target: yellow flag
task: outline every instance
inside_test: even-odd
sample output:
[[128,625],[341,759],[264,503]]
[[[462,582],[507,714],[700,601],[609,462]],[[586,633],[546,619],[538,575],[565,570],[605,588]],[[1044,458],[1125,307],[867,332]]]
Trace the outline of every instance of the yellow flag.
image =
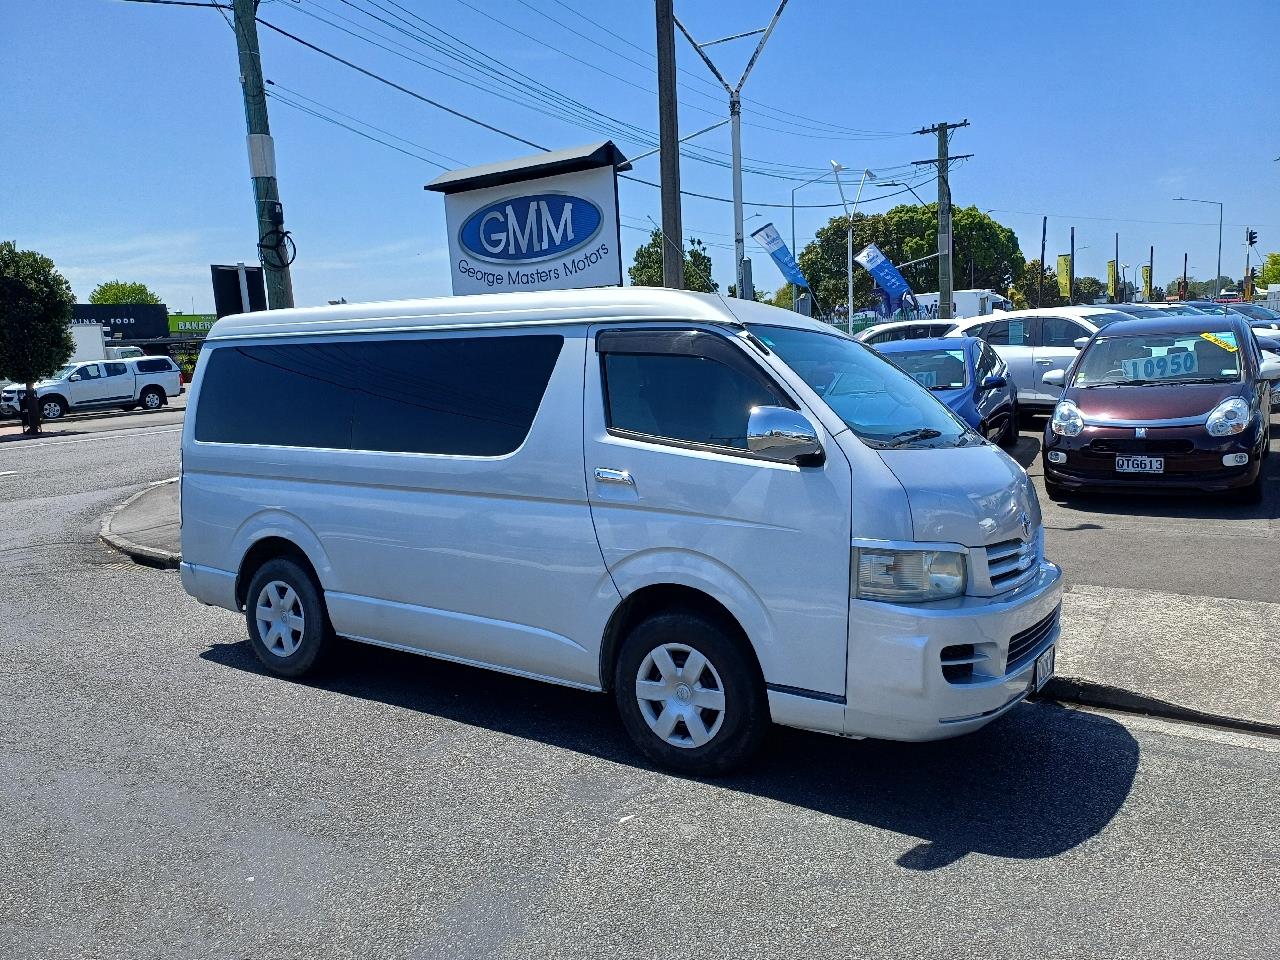
[[1109,296],[1114,300],[1117,298],[1117,264],[1115,260],[1109,260],[1107,263],[1107,288]]
[[1149,265],[1144,264],[1141,268],[1141,272],[1143,285],[1143,297],[1145,301],[1150,301],[1152,297],[1151,269]]
[[1065,298],[1070,298],[1071,294],[1071,256],[1068,254],[1058,256],[1057,276],[1060,294]]

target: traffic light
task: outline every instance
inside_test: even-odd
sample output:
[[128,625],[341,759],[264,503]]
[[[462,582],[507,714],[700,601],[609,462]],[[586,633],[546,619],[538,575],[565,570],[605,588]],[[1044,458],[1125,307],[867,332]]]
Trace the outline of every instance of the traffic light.
[[1256,244],[1258,236],[1257,231],[1252,229],[1246,229],[1246,235],[1247,243],[1250,247]]

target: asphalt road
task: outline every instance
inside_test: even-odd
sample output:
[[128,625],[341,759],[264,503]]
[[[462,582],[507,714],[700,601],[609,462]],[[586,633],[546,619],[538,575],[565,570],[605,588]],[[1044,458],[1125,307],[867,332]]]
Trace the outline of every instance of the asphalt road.
[[100,515],[137,488],[176,473],[178,435],[171,424],[139,419],[73,438],[0,444],[0,553],[5,569],[0,605],[0,937],[5,957],[708,957],[1277,956],[1280,942],[1274,891],[1280,887],[1280,740],[1030,704],[971,738],[925,746],[851,741],[778,730],[750,773],[712,784],[671,776],[637,762],[604,698],[371,648],[353,650],[334,678],[313,685],[272,679],[258,671],[238,616],[197,605],[182,593],[176,573],[134,566],[95,540]]

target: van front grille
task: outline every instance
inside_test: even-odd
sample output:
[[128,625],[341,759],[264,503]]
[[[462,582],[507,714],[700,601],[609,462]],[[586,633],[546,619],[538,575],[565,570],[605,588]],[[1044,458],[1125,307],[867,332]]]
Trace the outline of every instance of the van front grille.
[[1010,540],[985,547],[990,584],[995,593],[1018,586],[1036,565],[1037,559],[1036,538],[1026,540]]
[[1022,666],[1050,634],[1057,624],[1061,610],[1060,605],[1049,615],[1029,628],[1011,636],[1006,663],[1006,674],[1013,672]]

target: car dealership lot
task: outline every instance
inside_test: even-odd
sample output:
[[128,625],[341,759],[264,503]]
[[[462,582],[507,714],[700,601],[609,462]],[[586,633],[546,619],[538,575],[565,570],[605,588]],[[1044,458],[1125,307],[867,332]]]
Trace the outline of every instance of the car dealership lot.
[[[260,673],[236,616],[192,603],[173,572],[137,567],[95,541],[100,515],[131,493],[177,472],[177,429],[143,417],[81,425],[81,436],[0,444],[0,547],[6,560],[3,647],[8,666],[0,677],[0,847],[9,866],[0,893],[0,939],[13,957],[663,956],[685,951],[716,956],[949,956],[1033,955],[1267,957],[1280,947],[1271,893],[1278,881],[1276,739],[1030,704],[977,735],[945,744],[899,745],[776,731],[756,766],[727,781],[678,779],[638,763],[605,699],[384,651],[358,649],[339,675],[317,684],[289,683]],[[1104,498],[1046,506],[1050,556],[1063,563],[1070,586],[1270,600],[1265,552],[1277,520],[1274,457],[1262,506]],[[1026,430],[1015,453],[1036,472],[1037,433]]]

